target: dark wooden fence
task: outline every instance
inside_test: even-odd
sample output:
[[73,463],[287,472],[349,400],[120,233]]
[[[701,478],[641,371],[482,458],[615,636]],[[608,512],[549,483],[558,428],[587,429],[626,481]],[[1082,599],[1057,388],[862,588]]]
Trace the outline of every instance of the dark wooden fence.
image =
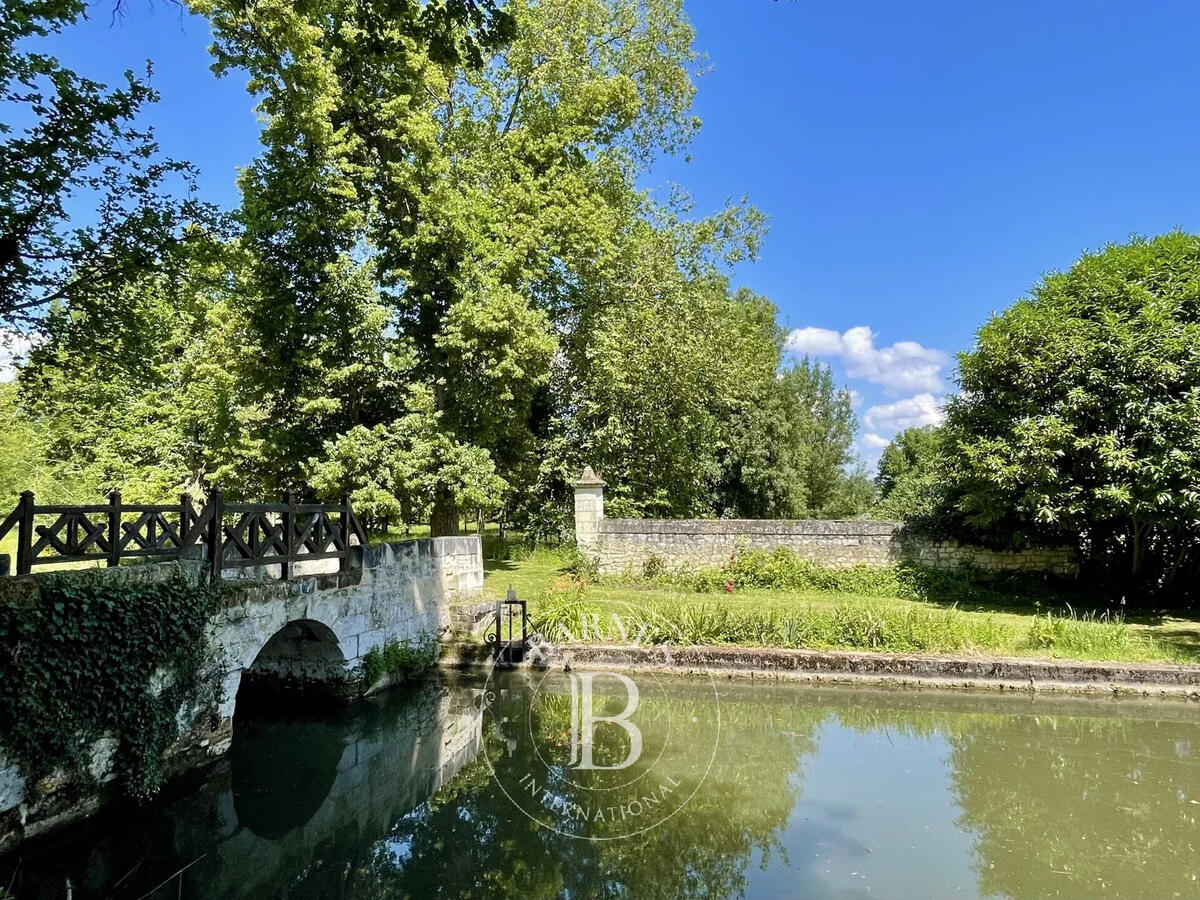
[[365,546],[366,536],[346,497],[337,505],[297,503],[291,493],[279,504],[226,503],[218,490],[201,507],[197,507],[186,494],[174,505],[124,504],[118,491],[111,494],[107,504],[71,506],[61,505],[37,506],[32,492],[23,493],[15,509],[0,523],[0,541],[15,528],[17,533],[15,574],[29,574],[35,567],[56,563],[103,560],[108,567],[118,565],[122,559],[179,555],[188,548],[203,547],[212,580],[220,580],[222,569],[280,565],[282,579],[291,578],[296,561],[338,559],[343,570],[349,565],[352,536]]

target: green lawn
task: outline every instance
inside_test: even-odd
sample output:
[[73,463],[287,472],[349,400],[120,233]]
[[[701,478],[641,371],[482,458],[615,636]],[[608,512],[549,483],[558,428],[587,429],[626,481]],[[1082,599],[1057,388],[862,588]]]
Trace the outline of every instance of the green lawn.
[[[566,572],[564,553],[541,548],[509,560],[485,559],[485,592],[488,597],[502,597],[510,584],[543,628],[562,628],[560,640],[578,635],[581,614],[608,621],[615,610],[624,618],[635,610],[646,610],[650,618],[670,620],[676,639],[694,643],[750,644],[827,649],[869,649],[952,654],[1021,656],[1073,659],[1200,663],[1200,618],[1185,615],[1132,617],[1123,622],[1092,613],[1080,614],[1067,609],[1049,611],[1009,606],[979,609],[908,599],[899,596],[873,597],[821,591],[797,592],[743,589],[732,592],[698,592],[681,588],[604,579],[581,585]],[[669,627],[660,640],[672,640]]]

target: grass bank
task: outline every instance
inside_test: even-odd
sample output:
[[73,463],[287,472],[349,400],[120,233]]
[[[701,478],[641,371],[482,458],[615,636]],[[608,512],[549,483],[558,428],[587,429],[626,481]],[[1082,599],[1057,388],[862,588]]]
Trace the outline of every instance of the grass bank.
[[[674,575],[658,571],[625,578],[581,579],[571,572],[572,555],[552,548],[506,548],[510,559],[485,558],[487,596],[502,596],[510,584],[529,605],[537,627],[552,640],[563,642],[622,642],[757,646],[822,650],[863,650],[1106,661],[1200,663],[1200,620],[1184,614],[1124,616],[1108,610],[1088,608],[1080,596],[1065,597],[1016,588],[1004,594],[1004,580],[976,583],[925,573],[907,574],[888,569],[833,573],[806,564],[798,568],[776,559],[785,571],[770,573],[770,559],[732,573],[720,570]],[[760,587],[755,582],[806,586]],[[488,556],[501,555],[492,544]]]

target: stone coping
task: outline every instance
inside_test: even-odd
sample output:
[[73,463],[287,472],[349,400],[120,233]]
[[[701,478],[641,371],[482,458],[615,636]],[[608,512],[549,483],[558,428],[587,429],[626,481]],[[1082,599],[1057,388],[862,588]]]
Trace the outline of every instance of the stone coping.
[[[760,678],[816,682],[909,685],[948,688],[1057,693],[1155,696],[1200,700],[1200,666],[1145,663],[1095,662],[1003,657],[963,657],[865,652],[798,650],[747,647],[658,645],[649,647],[589,644],[556,645],[551,658],[551,668],[593,666],[604,668],[651,670],[679,674],[719,673],[730,678]],[[442,665],[490,664],[488,656],[464,651],[443,653]]]
[[665,519],[624,519],[602,518],[597,521],[599,533],[628,534],[689,534],[752,535],[767,534],[812,535],[881,535],[888,536],[899,533],[903,528],[902,523],[876,520],[772,520],[704,519],[679,520]]

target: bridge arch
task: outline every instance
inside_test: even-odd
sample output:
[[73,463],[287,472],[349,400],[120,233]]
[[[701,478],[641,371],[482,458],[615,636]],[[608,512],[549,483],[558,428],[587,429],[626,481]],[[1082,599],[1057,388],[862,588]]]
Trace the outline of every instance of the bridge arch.
[[329,625],[314,619],[305,618],[292,620],[283,625],[265,642],[242,672],[237,691],[236,710],[242,711],[245,706],[267,700],[296,699],[305,701],[342,698],[347,695],[352,677],[348,661],[338,637]]

